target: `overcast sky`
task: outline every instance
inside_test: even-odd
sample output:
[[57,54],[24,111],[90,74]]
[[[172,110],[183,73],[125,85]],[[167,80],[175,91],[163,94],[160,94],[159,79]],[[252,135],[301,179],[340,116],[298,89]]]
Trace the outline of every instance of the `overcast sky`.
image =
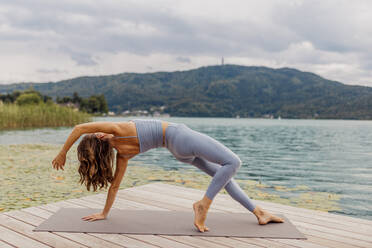
[[322,0],[318,1],[304,0],[256,0],[197,0],[131,1],[115,0],[0,0],[0,83],[56,81],[86,75],[105,75],[126,72],[147,72],[185,70],[203,66],[220,64],[222,55],[228,64],[264,66],[276,68],[291,67],[316,73],[326,78],[346,83],[372,86],[372,1],[344,0]]

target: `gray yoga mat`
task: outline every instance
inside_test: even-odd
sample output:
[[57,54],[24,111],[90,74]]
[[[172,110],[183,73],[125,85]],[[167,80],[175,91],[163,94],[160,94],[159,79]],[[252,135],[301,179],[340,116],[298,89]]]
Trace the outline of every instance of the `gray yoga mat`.
[[194,217],[193,211],[169,211],[147,210],[134,210],[112,209],[105,220],[101,220],[89,222],[81,219],[83,217],[95,213],[101,212],[103,209],[75,208],[62,208],[50,217],[33,230],[34,231],[72,232],[91,233],[111,233],[134,234],[152,234],[175,235],[210,236],[241,237],[270,238],[306,239],[286,217],[282,215],[277,215],[285,219],[285,223],[270,223],[266,225],[259,225],[255,216],[249,212],[239,213],[234,213],[208,212],[205,224],[210,230],[203,233],[198,231],[193,223]]

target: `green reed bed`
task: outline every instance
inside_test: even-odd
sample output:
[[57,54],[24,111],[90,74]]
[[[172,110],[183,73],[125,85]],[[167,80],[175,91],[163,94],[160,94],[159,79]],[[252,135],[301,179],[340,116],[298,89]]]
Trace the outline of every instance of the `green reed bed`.
[[72,126],[83,122],[87,122],[91,120],[91,115],[83,112],[77,111],[71,108],[62,106],[52,103],[47,104],[41,103],[42,104],[30,105],[2,104],[0,104],[0,129],[26,128],[47,127]]

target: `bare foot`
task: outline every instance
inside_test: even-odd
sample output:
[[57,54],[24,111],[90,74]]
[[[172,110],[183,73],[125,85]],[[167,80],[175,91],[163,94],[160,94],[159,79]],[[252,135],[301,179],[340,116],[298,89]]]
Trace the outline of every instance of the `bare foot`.
[[256,216],[260,225],[264,225],[271,222],[278,223],[282,223],[285,221],[281,218],[271,214],[265,210],[264,210],[258,206],[257,205],[253,212]]
[[195,214],[194,223],[195,226],[200,232],[209,231],[209,228],[205,226],[204,222],[205,222],[206,217],[208,209],[208,208],[204,206],[201,202],[202,201],[198,201],[193,204],[194,214]]

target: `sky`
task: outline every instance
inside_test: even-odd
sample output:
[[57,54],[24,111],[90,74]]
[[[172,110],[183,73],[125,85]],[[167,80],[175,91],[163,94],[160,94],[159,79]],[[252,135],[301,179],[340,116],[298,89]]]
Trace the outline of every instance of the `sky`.
[[339,81],[346,84],[372,86],[372,1],[346,0],[256,0],[136,0],[132,1],[118,0],[0,0],[0,84],[24,82],[48,82],[90,75],[107,75],[128,72],[146,72],[188,70],[204,66],[221,64],[222,56],[225,63],[252,66],[265,66],[274,68],[289,67],[315,73],[328,79]]

